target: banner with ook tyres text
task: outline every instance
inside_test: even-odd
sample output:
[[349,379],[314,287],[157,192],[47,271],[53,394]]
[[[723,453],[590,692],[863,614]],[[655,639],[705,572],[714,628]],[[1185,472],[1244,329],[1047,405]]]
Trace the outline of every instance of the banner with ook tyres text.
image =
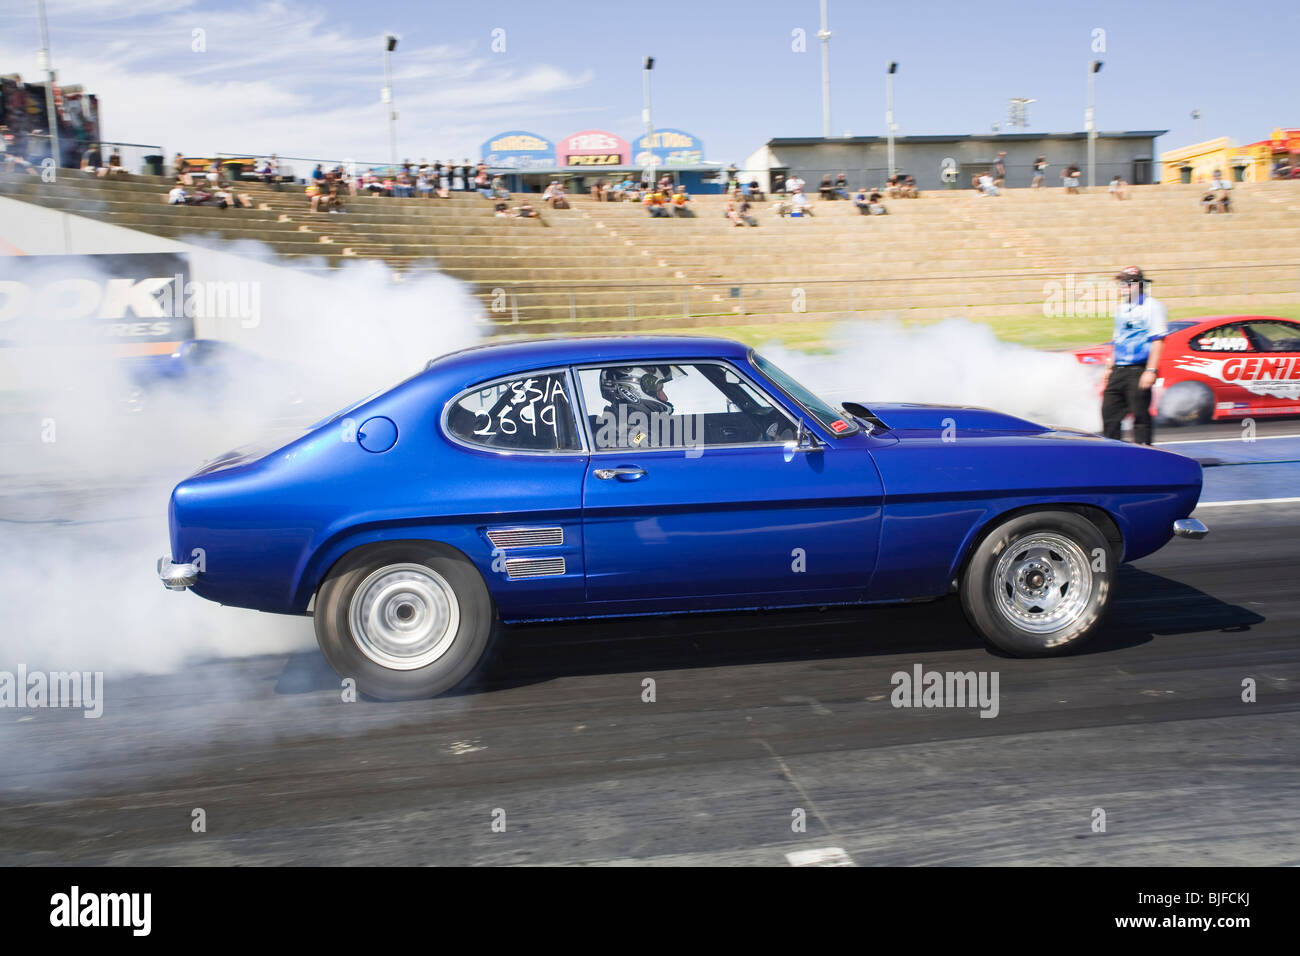
[[194,283],[189,282],[189,257],[176,253],[141,253],[129,254],[0,256],[0,347],[33,346],[156,345],[179,342],[194,337],[194,316],[205,312],[206,302],[196,300]]

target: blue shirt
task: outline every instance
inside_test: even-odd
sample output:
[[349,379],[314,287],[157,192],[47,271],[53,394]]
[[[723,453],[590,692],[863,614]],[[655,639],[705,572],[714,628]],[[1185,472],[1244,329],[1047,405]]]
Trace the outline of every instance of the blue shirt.
[[1137,301],[1122,301],[1115,312],[1113,337],[1114,365],[1127,365],[1145,363],[1149,357],[1151,343],[1164,338],[1168,333],[1166,308],[1154,298],[1140,294]]

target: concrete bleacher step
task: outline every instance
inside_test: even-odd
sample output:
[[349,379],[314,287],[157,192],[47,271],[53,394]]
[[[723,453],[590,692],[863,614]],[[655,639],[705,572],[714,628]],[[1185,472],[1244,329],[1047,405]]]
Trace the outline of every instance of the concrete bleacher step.
[[1254,301],[1300,299],[1300,263],[1294,245],[1300,207],[1300,183],[1249,183],[1234,193],[1237,211],[1228,216],[1206,216],[1197,205],[1201,186],[1134,187],[1132,200],[1117,203],[1102,190],[1071,197],[1058,190],[1011,189],[996,199],[977,198],[969,189],[928,193],[916,200],[893,200],[887,217],[861,217],[851,203],[817,201],[815,217],[800,221],[774,217],[768,203],[755,204],[760,227],[736,229],[724,218],[725,196],[694,197],[695,219],[651,219],[638,205],[573,196],[570,210],[550,210],[531,197],[542,218],[519,220],[494,217],[491,202],[472,192],[438,200],[351,196],[343,215],[311,211],[301,186],[238,185],[254,208],[167,207],[167,178],[131,176],[110,180],[62,170],[53,184],[28,176],[0,174],[0,195],[171,238],[206,236],[262,242],[276,255],[309,268],[332,268],[355,259],[380,259],[401,274],[439,270],[472,283],[483,297],[508,289],[512,318],[543,323],[713,321],[718,316],[790,318],[792,290],[799,287],[809,313],[905,314],[918,317],[959,309],[970,315],[1031,311],[1043,302],[1045,285],[1067,273],[1104,280],[1119,265],[1134,260],[1159,277],[1162,299],[1247,295]]

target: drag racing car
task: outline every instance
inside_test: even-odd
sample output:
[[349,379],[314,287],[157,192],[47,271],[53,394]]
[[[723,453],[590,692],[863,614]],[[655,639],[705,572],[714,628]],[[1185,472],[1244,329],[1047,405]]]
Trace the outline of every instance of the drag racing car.
[[[1152,414],[1160,424],[1194,424],[1224,419],[1300,414],[1300,321],[1264,315],[1213,316],[1170,322],[1152,395]],[[1105,366],[1111,354],[1110,344],[1075,351],[1076,358],[1083,364]]]
[[1201,466],[1192,458],[1038,424],[986,409],[906,404],[828,403],[751,348],[720,338],[624,336],[485,345],[438,358],[413,377],[324,420],[281,447],[247,447],[218,457],[176,486],[170,498],[170,551],[156,563],[163,584],[219,603],[285,614],[312,614],[319,646],[336,672],[373,697],[396,699],[434,695],[461,684],[480,666],[502,623],[615,616],[929,600],[957,591],[974,630],[1006,653],[1030,656],[1068,652],[1096,632],[1112,600],[1118,564],[1150,554],[1176,536],[1202,537],[1207,528],[1191,517],[1201,491]]

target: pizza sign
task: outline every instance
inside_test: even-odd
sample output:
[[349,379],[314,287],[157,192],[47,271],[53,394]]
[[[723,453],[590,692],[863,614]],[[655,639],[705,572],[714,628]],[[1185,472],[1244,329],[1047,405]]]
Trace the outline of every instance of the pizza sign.
[[626,165],[631,152],[631,146],[627,141],[609,132],[597,130],[588,130],[570,135],[558,144],[557,153],[565,158],[567,166],[611,166]]

